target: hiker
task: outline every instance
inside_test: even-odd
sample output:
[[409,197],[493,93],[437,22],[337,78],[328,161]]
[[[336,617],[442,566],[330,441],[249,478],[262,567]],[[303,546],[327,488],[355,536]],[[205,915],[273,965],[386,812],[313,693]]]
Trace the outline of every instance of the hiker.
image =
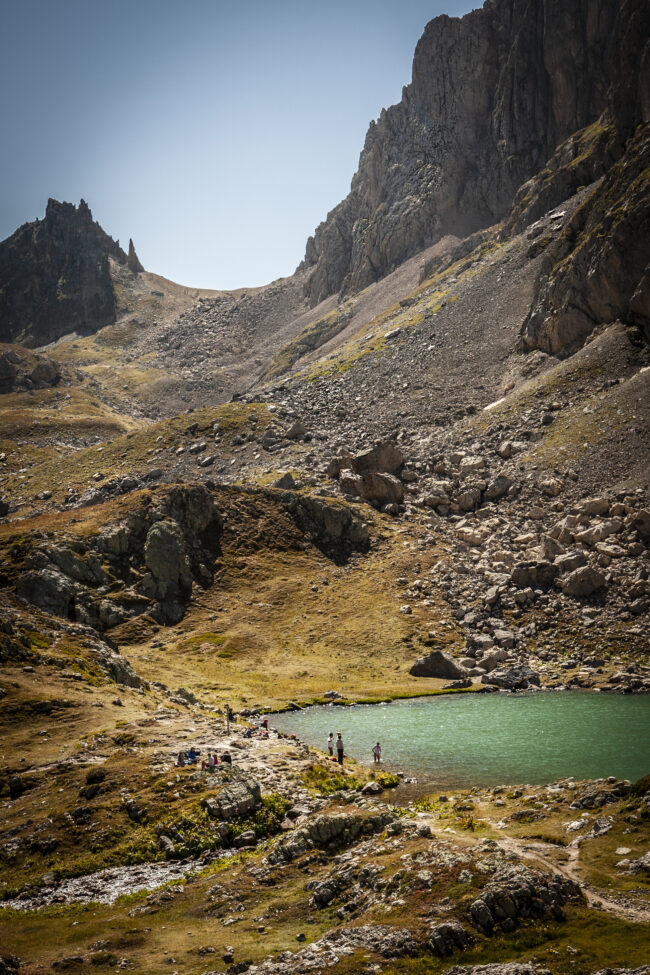
[[344,745],[341,733],[338,733],[337,736],[336,745],[337,757],[339,765],[343,766],[344,750]]
[[184,751],[180,751],[178,754],[177,763],[176,763],[178,767],[184,767],[186,764],[186,756]]
[[207,769],[207,770],[212,769],[215,765],[217,760],[215,755],[213,756],[212,752],[208,751],[207,755],[207,759],[203,760],[200,767],[204,770]]
[[232,760],[231,755],[227,752],[225,752],[221,757],[221,763],[225,763],[231,765],[232,765]]
[[192,746],[187,754],[187,760],[189,764],[194,764],[198,761],[199,753],[196,749]]
[[380,742],[377,742],[375,746],[374,745],[372,749],[372,753],[374,758],[374,764],[379,764],[381,760],[381,747]]
[[334,737],[332,732],[330,732],[327,742],[327,747],[329,756],[333,757],[334,753]]
[[268,732],[268,718],[264,717],[261,723],[261,726],[263,730]]

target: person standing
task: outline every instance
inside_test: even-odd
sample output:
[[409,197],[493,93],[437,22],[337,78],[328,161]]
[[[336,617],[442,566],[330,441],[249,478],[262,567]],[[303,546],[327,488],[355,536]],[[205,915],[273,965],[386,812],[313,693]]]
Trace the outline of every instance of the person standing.
[[375,746],[373,746],[372,751],[374,759],[374,764],[379,764],[381,760],[381,747],[380,742],[377,742]]
[[334,753],[334,737],[332,732],[330,732],[327,742],[327,747],[329,756],[333,757]]
[[341,733],[338,733],[337,736],[336,745],[337,757],[339,765],[343,766],[344,752],[344,745]]

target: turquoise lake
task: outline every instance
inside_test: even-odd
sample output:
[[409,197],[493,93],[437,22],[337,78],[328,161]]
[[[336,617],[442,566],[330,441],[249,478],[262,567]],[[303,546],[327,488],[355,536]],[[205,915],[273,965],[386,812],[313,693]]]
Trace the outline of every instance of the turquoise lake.
[[380,740],[384,767],[408,773],[424,774],[445,785],[540,784],[570,775],[578,779],[614,776],[635,780],[650,772],[650,695],[613,695],[573,692],[530,693],[526,694],[457,695],[417,698],[378,705],[338,706],[318,706],[300,711],[269,715],[269,725],[285,733],[294,733],[307,744],[325,750],[328,732],[342,733],[346,754],[364,764],[372,764],[371,747]]

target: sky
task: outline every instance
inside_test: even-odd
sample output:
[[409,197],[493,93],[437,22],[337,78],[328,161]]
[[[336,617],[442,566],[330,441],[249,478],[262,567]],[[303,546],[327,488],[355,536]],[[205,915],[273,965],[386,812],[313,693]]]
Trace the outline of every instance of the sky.
[[302,259],[307,238],[349,190],[370,121],[401,98],[402,87],[410,81],[414,48],[429,19],[443,12],[456,17],[481,4],[477,0],[223,0],[0,0],[0,108],[4,135],[0,161],[0,241],[22,224],[43,217],[48,197],[76,203],[84,197],[100,225],[126,248],[131,236],[144,267],[187,286],[224,289],[257,286],[291,273]]

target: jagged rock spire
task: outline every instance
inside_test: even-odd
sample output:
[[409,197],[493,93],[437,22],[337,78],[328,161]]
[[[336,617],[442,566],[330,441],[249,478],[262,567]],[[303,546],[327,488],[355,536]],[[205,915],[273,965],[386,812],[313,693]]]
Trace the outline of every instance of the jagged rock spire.
[[129,239],[129,245],[127,259],[127,265],[132,272],[136,274],[145,270],[136,253],[132,239]]

